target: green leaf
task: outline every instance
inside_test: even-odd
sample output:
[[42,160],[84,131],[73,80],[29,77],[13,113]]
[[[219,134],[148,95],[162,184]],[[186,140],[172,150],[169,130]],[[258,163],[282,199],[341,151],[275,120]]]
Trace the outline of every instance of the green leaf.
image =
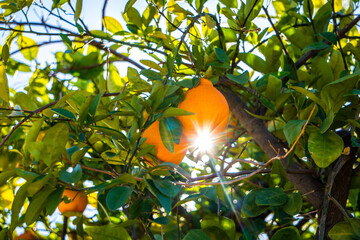
[[[5,67],[1,62],[0,64],[0,86],[3,86],[0,89],[0,99],[8,104],[9,102],[9,91],[8,82],[6,74]],[[1,107],[1,103],[0,101],[0,105]]]
[[30,38],[22,35],[20,36],[19,36],[17,41],[18,45],[19,48],[24,57],[25,58],[30,61],[35,59],[37,56],[39,49],[36,42]]
[[167,109],[163,112],[162,117],[166,118],[167,117],[172,117],[188,115],[194,115],[194,113],[186,111],[186,110],[173,107],[171,107]]
[[236,0],[220,0],[220,2],[224,4],[226,6],[230,8],[238,8],[238,4]]
[[245,6],[245,12],[244,14],[246,18],[247,16],[247,22],[245,23],[248,23],[254,19],[259,13],[263,4],[263,0],[247,0]]
[[49,187],[44,189],[35,195],[32,199],[30,205],[29,205],[25,214],[25,218],[24,219],[26,224],[29,225],[36,221],[38,218],[40,214],[40,213],[45,207],[46,202],[48,197],[55,189],[51,187]]
[[16,170],[6,170],[8,171],[4,171],[0,173],[0,186],[4,186],[2,185],[6,184],[7,180],[12,177],[16,175]]
[[168,225],[170,223],[170,219],[167,217],[159,217],[153,220],[152,221],[158,224],[163,225]]
[[230,61],[226,53],[223,49],[219,48],[215,48],[215,54],[218,60],[223,63],[225,62],[229,62]]
[[308,141],[308,148],[315,163],[321,168],[327,167],[339,157],[340,157],[344,147],[344,143],[341,137],[332,131],[329,131],[323,134],[319,132],[314,132],[310,134]]
[[8,240],[9,238],[8,239],[9,234],[8,233],[9,229],[6,227],[4,228],[0,231],[0,239]]
[[288,196],[279,188],[263,188],[265,189],[260,189],[257,194],[255,199],[255,203],[259,206],[280,206],[286,203],[288,199]]
[[329,128],[333,122],[334,118],[334,113],[332,109],[330,109],[325,119],[322,123],[320,127],[320,133],[322,134],[326,132]]
[[94,36],[100,38],[106,38],[104,39],[108,38],[111,38],[112,36],[108,33],[104,32],[100,30],[91,30],[90,33]]
[[60,33],[60,36],[61,38],[64,42],[66,46],[70,49],[72,49],[72,43],[68,36],[64,34]]
[[66,151],[65,146],[69,136],[69,126],[65,123],[59,123],[48,129],[45,136],[41,142],[33,142],[29,144],[29,151],[35,158],[43,161],[49,166],[64,152]]
[[209,236],[202,231],[203,230],[197,229],[193,229],[191,230],[184,236],[183,240],[210,240]]
[[355,232],[353,228],[350,223],[346,222],[340,222],[338,223],[332,227],[328,234],[331,239],[334,240],[353,240],[355,236]]
[[28,148],[29,143],[35,142],[36,139],[41,129],[42,125],[44,121],[44,118],[42,118],[35,122],[34,122],[32,126],[27,134],[25,138],[24,147],[25,157],[27,158],[29,153]]
[[[235,239],[236,232],[235,225],[234,221],[233,220],[226,217],[214,215],[206,215],[201,221],[201,229],[205,232],[210,236],[214,234],[214,235],[218,237],[215,239],[219,239],[218,233],[220,232],[225,234],[226,235],[222,235],[223,239]],[[218,231],[221,230],[223,231]]]
[[66,170],[62,170],[59,172],[59,176],[62,181],[69,183],[75,183],[79,181],[81,179],[82,175],[82,169],[80,165],[78,163],[73,169],[71,172],[67,172]]
[[257,195],[260,191],[260,189],[253,189],[245,196],[241,210],[242,213],[249,217],[254,217],[258,216],[264,212],[267,208],[268,207],[262,206],[258,206],[255,202]]
[[120,23],[114,18],[109,16],[105,16],[103,19],[103,24],[106,29],[112,33],[115,33],[123,30],[123,29]]
[[239,53],[238,56],[239,60],[243,61],[245,63],[249,66],[256,71],[266,74],[267,73],[269,73],[269,69],[266,63],[263,59],[256,55],[249,53]]
[[171,199],[170,197],[163,194],[157,189],[152,179],[145,179],[145,181],[149,188],[149,190],[158,200],[165,210],[166,213],[169,214],[171,210]]
[[110,210],[115,211],[119,209],[121,207],[127,202],[133,191],[133,188],[123,186],[119,186],[117,187],[113,187],[109,192],[107,195],[106,200],[107,206],[108,206]]
[[109,225],[95,226],[91,226],[87,225],[85,229],[85,232],[90,235],[93,239],[100,240],[131,240],[131,238],[129,234],[126,230],[125,228],[118,226],[115,224],[107,224]]
[[296,139],[299,135],[303,126],[306,122],[306,120],[290,120],[286,125],[283,130],[284,132],[284,134],[289,145],[291,145]]
[[173,138],[171,132],[168,127],[166,119],[160,119],[159,122],[159,128],[161,139],[164,145],[169,152],[174,153],[174,143]]
[[313,43],[305,47],[302,52],[305,53],[312,50],[321,50],[329,47],[330,46],[326,43],[322,42],[316,42],[314,43]]
[[301,240],[301,238],[297,228],[292,226],[290,227],[286,227],[279,230],[275,232],[276,233],[272,236],[271,240],[285,240],[283,239],[292,240]]
[[161,74],[158,73],[152,70],[146,69],[144,69],[140,71],[140,75],[141,74],[147,78],[151,80],[162,80],[162,78]]
[[335,45],[337,44],[337,38],[335,33],[333,32],[321,32],[323,33],[318,34],[326,40],[330,42]]
[[60,108],[51,108],[51,110],[58,114],[67,118],[69,118],[75,121],[76,121],[76,118],[74,114],[70,111],[66,109]]
[[95,116],[96,112],[97,109],[100,101],[103,94],[104,93],[100,93],[96,95],[95,95],[89,107],[89,114],[93,117]]
[[[7,61],[9,57],[9,46],[8,44],[4,44],[2,50],[2,52],[1,57],[4,63],[6,64]],[[1,47],[0,49],[1,51]]]
[[163,194],[172,198],[176,196],[179,192],[181,190],[181,186],[177,185],[176,185],[172,183],[168,180],[157,180],[153,179],[154,186]]
[[280,79],[272,75],[269,75],[268,79],[268,83],[266,89],[265,96],[270,100],[274,102],[279,98],[281,94],[282,82]]
[[280,185],[283,186],[286,184],[287,175],[286,171],[283,166],[280,160],[278,159],[276,159],[273,164],[271,170],[271,174],[277,174],[280,178],[281,180]]
[[227,74],[226,77],[234,82],[242,85],[248,82],[249,80],[249,72],[247,71],[245,71],[240,75]]
[[327,109],[327,107],[325,103],[318,97],[313,93],[308,90],[301,87],[295,86],[291,86],[288,88],[291,88],[304,95],[311,99],[312,101],[316,103],[325,110]]
[[19,221],[19,216],[21,208],[24,206],[24,203],[28,195],[28,193],[27,189],[30,184],[30,182],[27,182],[18,189],[20,190],[17,191],[12,204],[11,213],[11,223],[10,230],[11,232],[16,228]]
[[294,193],[290,193],[292,194],[288,195],[288,200],[284,206],[283,209],[286,213],[293,216],[294,215],[298,214],[302,208],[303,202],[303,201],[301,196],[302,195],[296,192]]
[[46,207],[45,205],[47,215],[52,215],[62,200],[62,195],[64,191],[64,187],[59,187],[48,196],[46,203]]
[[179,144],[181,140],[182,136],[183,129],[182,126],[181,122],[176,118],[174,117],[169,117],[165,118],[166,123],[167,127],[167,128],[171,133],[172,139],[175,144]]
[[22,92],[17,92],[15,95],[15,99],[14,99],[16,104],[20,105],[22,109],[26,110],[30,110],[33,111],[37,109],[37,106],[36,106],[28,95]]
[[77,0],[76,5],[75,18],[75,22],[77,22],[81,14],[83,1],[81,0]]

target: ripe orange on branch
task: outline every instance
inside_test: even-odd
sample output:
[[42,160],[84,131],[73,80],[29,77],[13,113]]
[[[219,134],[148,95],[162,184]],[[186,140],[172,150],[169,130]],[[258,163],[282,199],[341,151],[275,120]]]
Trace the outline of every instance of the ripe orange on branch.
[[[179,144],[174,143],[174,152],[172,153],[166,148],[162,141],[159,128],[159,121],[156,121],[153,123],[144,131],[143,136],[146,140],[145,142],[148,144],[154,145],[157,153],[157,155],[156,155],[158,159],[164,162],[171,162],[175,164],[180,164],[184,157],[188,148],[188,144],[183,134],[181,138]],[[150,161],[149,159],[146,160]]]
[[63,194],[62,197],[67,196],[67,198],[71,200],[69,203],[65,203],[63,200],[58,206],[59,211],[65,216],[77,216],[82,214],[86,207],[88,203],[88,201],[87,196],[83,194],[85,193],[82,191],[78,191],[67,189],[65,189]]
[[200,133],[208,133],[215,141],[218,140],[225,131],[227,125],[229,120],[229,106],[223,94],[214,87],[211,81],[210,81],[202,77],[198,86],[189,90],[185,94],[185,100],[179,104],[178,108],[186,110],[186,111],[195,113],[195,115],[178,116],[178,118],[183,126],[184,134],[190,139],[196,139]]

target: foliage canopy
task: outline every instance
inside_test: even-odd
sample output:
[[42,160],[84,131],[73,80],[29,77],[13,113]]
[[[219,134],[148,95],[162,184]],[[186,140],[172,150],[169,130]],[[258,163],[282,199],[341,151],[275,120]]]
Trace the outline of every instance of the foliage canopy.
[[[45,239],[61,239],[66,231],[72,240],[75,236],[91,239],[274,239],[360,239],[360,182],[358,154],[360,128],[359,115],[360,40],[359,27],[359,1],[287,0],[266,1],[260,0],[126,0],[116,16],[106,14],[113,1],[104,0],[91,7],[82,0],[6,0],[0,2],[1,57],[0,68],[0,227],[0,239],[9,239],[29,227]],[[171,150],[181,137],[181,126],[176,117],[190,113],[177,108],[187,89],[197,86],[201,77],[209,78],[228,101],[233,121],[229,124],[227,138],[206,154],[199,153],[194,145],[190,147],[185,161],[178,165],[158,162],[154,146],[146,143],[142,133],[155,121],[159,121],[161,138],[167,149]],[[71,218],[71,224],[67,226],[53,218],[65,188],[84,191],[89,199],[88,214]],[[84,11],[90,8],[101,17],[102,27],[93,27],[85,20]],[[20,76],[28,76],[28,86],[20,91],[9,84]],[[54,45],[46,55],[52,61],[42,60],[41,49]],[[154,166],[146,164],[144,157],[158,163]]]

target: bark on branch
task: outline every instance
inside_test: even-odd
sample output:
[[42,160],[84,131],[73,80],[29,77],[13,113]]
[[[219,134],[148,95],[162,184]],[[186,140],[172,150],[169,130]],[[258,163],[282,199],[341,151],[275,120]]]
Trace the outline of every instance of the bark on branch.
[[[270,158],[275,157],[278,153],[274,152],[274,149],[278,150],[280,155],[284,155],[285,153],[284,149],[280,142],[276,139],[274,135],[268,131],[263,121],[252,116],[245,111],[246,107],[238,95],[230,90],[231,89],[223,87],[219,89],[224,95],[228,103],[233,114],[248,133],[265,153]],[[307,174],[292,174],[288,173],[287,177],[290,182],[307,197],[308,201],[318,210],[322,205],[323,193],[323,184],[318,180]],[[288,158],[286,158],[281,160],[285,169],[287,168],[303,170],[297,163],[293,162],[288,163]]]

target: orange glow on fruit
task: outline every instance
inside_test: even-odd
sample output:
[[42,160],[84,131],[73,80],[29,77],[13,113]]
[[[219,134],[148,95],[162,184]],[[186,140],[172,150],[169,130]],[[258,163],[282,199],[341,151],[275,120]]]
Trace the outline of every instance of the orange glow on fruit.
[[[148,144],[154,145],[157,153],[157,155],[156,155],[158,159],[164,162],[171,162],[175,164],[179,165],[185,156],[188,148],[188,144],[183,134],[182,136],[179,144],[174,143],[174,154],[167,150],[167,149],[164,145],[161,139],[159,127],[159,121],[156,121],[152,124],[144,131],[143,136],[146,140],[145,142]],[[147,160],[151,162],[151,160],[147,159],[145,160]]]
[[86,207],[88,203],[88,201],[87,196],[83,194],[85,193],[82,191],[78,191],[67,189],[65,189],[63,194],[62,197],[67,196],[67,198],[71,200],[71,202],[67,203],[66,204],[63,200],[58,206],[58,208],[61,213],[65,216],[77,216],[82,214]]
[[191,141],[198,138],[199,133],[207,132],[213,138],[215,142],[219,141],[224,133],[229,120],[229,107],[225,98],[221,92],[217,90],[209,80],[202,78],[198,86],[189,90],[185,94],[185,100],[179,104],[177,107],[196,114],[194,115],[179,116],[178,118],[182,124],[184,133]]
[[25,231],[24,233],[16,237],[14,240],[35,240],[37,239],[35,235],[32,231]]

